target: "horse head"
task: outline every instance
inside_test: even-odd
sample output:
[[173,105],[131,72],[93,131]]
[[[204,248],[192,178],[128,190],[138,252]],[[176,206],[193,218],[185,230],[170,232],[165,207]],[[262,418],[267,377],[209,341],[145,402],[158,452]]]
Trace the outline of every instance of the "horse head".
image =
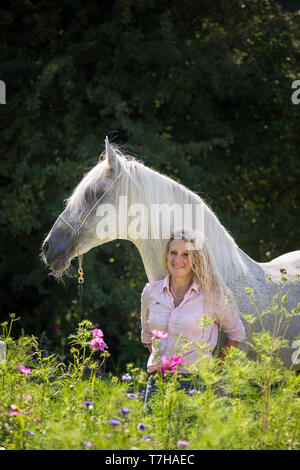
[[56,273],[61,273],[66,272],[73,258],[87,252],[94,247],[115,239],[116,235],[115,231],[111,230],[112,224],[108,223],[105,224],[105,230],[100,230],[96,228],[99,221],[99,215],[103,215],[106,209],[108,213],[107,218],[115,216],[113,212],[115,206],[117,187],[117,182],[120,177],[120,165],[118,160],[118,156],[106,137],[105,144],[105,151],[100,157],[98,162],[83,178],[74,190],[72,194],[67,200],[65,209],[58,217],[42,245],[42,251],[41,255],[44,262]]

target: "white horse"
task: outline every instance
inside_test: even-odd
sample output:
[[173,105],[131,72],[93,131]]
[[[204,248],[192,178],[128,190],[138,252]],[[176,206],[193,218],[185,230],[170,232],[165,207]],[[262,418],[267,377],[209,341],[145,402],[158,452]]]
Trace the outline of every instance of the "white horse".
[[[282,274],[279,269],[284,268],[287,272],[288,281],[285,288],[290,288],[286,306],[290,309],[295,307],[300,300],[300,281],[290,282],[300,271],[300,251],[290,252],[266,263],[258,263],[245,254],[237,245],[213,212],[200,197],[172,179],[149,168],[132,157],[127,156],[110,144],[106,137],[106,148],[98,162],[83,178],[66,202],[65,210],[57,219],[42,246],[42,257],[57,276],[67,271],[73,257],[84,254],[95,247],[115,239],[126,239],[135,244],[141,256],[149,282],[161,279],[165,276],[162,269],[161,256],[164,244],[177,219],[169,217],[172,209],[191,208],[193,212],[186,212],[190,224],[197,215],[197,229],[203,233],[214,256],[216,265],[226,284],[233,293],[241,313],[257,315],[244,288],[251,287],[257,300],[257,305],[260,312],[270,305],[280,286]],[[289,341],[290,347],[281,350],[281,357],[286,367],[298,367],[299,359],[295,360],[296,337],[300,334],[300,316],[295,316],[290,323],[285,338]],[[259,331],[261,327],[258,318],[253,326],[244,321],[248,342],[251,338],[253,331]],[[263,318],[266,330],[274,332],[274,314],[266,314]],[[244,342],[240,347],[251,355],[250,349]],[[162,205],[167,212],[160,215]],[[282,334],[284,325],[278,333]]]

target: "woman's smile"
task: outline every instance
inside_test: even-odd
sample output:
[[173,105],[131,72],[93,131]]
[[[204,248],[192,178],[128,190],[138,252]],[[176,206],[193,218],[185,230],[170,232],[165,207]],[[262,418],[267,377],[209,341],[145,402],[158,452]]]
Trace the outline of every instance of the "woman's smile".
[[190,277],[192,273],[188,253],[186,249],[186,244],[184,240],[180,239],[174,239],[171,243],[167,259],[167,263],[169,271],[173,277],[181,276],[179,277]]

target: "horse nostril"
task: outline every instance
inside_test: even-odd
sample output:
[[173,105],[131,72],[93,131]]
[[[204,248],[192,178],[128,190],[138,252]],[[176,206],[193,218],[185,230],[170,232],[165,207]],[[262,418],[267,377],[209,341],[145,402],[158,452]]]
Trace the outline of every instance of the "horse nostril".
[[45,256],[49,248],[49,242],[47,241],[45,241],[42,247],[42,250],[44,254]]

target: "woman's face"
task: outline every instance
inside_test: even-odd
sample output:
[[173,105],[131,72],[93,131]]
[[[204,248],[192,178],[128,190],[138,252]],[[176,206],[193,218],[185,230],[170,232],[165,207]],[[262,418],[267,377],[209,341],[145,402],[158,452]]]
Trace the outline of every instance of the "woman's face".
[[193,272],[191,268],[185,241],[181,239],[175,239],[171,242],[167,258],[167,266],[170,273],[173,277],[178,278],[190,278],[193,276]]

